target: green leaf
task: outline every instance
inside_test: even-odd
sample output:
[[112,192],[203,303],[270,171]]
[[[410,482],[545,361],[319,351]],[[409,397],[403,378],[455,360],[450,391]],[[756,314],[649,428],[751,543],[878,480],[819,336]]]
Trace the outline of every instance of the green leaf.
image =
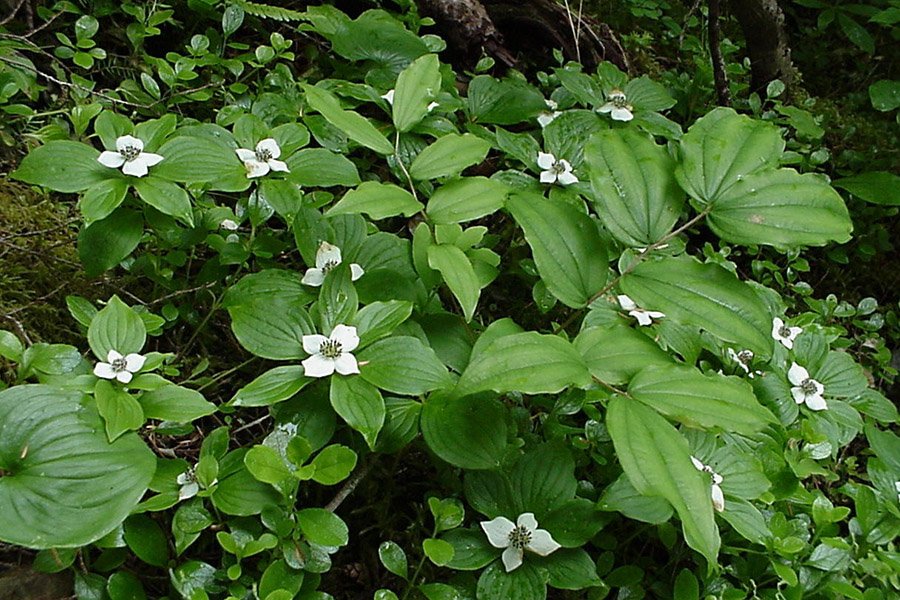
[[[507,442],[506,410],[499,401],[489,398],[474,396],[452,398],[442,394],[433,394],[425,402],[422,410],[421,423],[423,436],[430,449],[442,459],[453,465],[467,469],[492,469],[498,467],[505,453]],[[477,428],[471,425],[478,422]]]
[[384,400],[377,388],[360,377],[355,375],[345,376],[334,375],[331,379],[330,396],[331,404],[335,411],[352,428],[362,434],[368,446],[374,448],[377,437],[384,424],[386,412]]
[[341,200],[328,210],[327,215],[367,213],[372,220],[379,220],[400,215],[410,217],[422,210],[423,206],[411,193],[393,184],[368,181],[359,185],[356,189],[348,191]]
[[391,541],[385,541],[380,544],[378,551],[380,560],[387,570],[396,575],[404,579],[408,579],[408,561],[405,553],[399,545]]
[[546,571],[536,568],[526,557],[525,562],[519,567],[507,574],[499,560],[495,561],[484,570],[479,578],[477,586],[477,597],[487,599],[547,600],[546,583],[549,577]]
[[548,584],[556,589],[578,590],[601,585],[601,580],[597,573],[597,566],[587,552],[580,548],[564,548],[556,551],[539,561],[540,566],[548,571],[549,579]]
[[363,364],[360,368],[362,378],[377,387],[393,393],[416,396],[435,390],[452,386],[453,378],[431,348],[425,345],[417,338],[402,336],[380,339],[357,354],[357,359]]
[[554,539],[564,547],[579,547],[584,545],[608,522],[608,518],[598,509],[594,501],[576,497],[543,516],[540,525],[552,533]]
[[330,123],[342,131],[351,139],[364,146],[384,155],[390,155],[394,153],[394,148],[387,138],[366,119],[357,113],[352,111],[343,110],[340,106],[339,100],[331,92],[319,87],[303,84],[302,88],[309,106],[314,110],[318,112]]
[[79,200],[78,206],[86,224],[103,219],[110,215],[124,200],[129,187],[128,181],[123,178],[111,178],[99,181],[85,191]]
[[302,365],[286,365],[270,369],[237,391],[231,401],[232,405],[249,407],[256,406],[269,406],[291,398],[313,380],[304,376],[304,371]]
[[176,385],[166,385],[157,389],[144,392],[138,399],[146,418],[170,421],[181,423],[189,423],[201,417],[213,414],[217,409],[215,405],[207,401],[200,392]]
[[670,418],[680,422],[689,427],[749,435],[760,431],[767,426],[777,423],[777,419],[758,402],[750,385],[739,378],[713,374],[707,375],[692,367],[670,365],[666,366],[649,366],[640,371],[631,381],[628,391],[631,396]]
[[190,198],[185,190],[172,182],[156,177],[137,178],[133,183],[134,187],[141,199],[148,204],[163,213],[178,219],[188,226],[193,227],[192,207]]
[[357,462],[357,453],[344,445],[334,444],[323,449],[315,458],[310,465],[315,468],[312,476],[313,480],[323,485],[334,485],[347,478],[356,466]]
[[676,578],[673,592],[673,600],[699,600],[700,589],[697,579],[689,569],[682,569]]
[[616,385],[626,383],[639,371],[645,367],[653,365],[665,365],[673,363],[671,357],[650,338],[631,327],[620,325],[613,325],[606,327],[591,327],[580,332],[574,341],[575,348],[581,353],[592,375],[605,383]]
[[633,105],[636,110],[643,111],[661,111],[670,108],[676,104],[675,99],[670,95],[665,86],[651,79],[646,75],[632,80],[627,83],[623,91],[626,95],[629,104]]
[[852,224],[847,209],[838,193],[820,176],[813,174],[801,175],[789,168],[775,171],[770,170],[749,174],[716,197],[707,219],[710,228],[720,237],[729,242],[743,244],[766,244],[778,247],[789,247],[803,245],[823,245],[833,241],[841,243],[849,241]]
[[258,197],[274,209],[276,213],[283,217],[286,223],[293,223],[294,216],[298,213],[303,203],[303,195],[296,183],[282,179],[263,178],[259,183],[257,190]]
[[272,486],[256,480],[245,467],[243,460],[247,450],[241,449],[226,454],[219,463],[218,482],[210,496],[214,506],[225,514],[239,516],[246,516],[258,514],[265,509],[278,503],[280,496]]
[[842,351],[832,351],[827,354],[825,361],[815,373],[815,379],[825,386],[825,392],[827,396],[832,397],[844,398],[855,397],[864,392],[868,386],[868,381],[862,366],[857,363],[850,354]]
[[778,165],[785,143],[777,127],[736,113],[733,109],[718,107],[695,122],[681,140],[682,163],[676,168],[676,179],[692,198],[704,204],[713,202],[730,187],[752,173],[772,168]]
[[[136,576],[129,572],[125,571],[118,571],[110,576],[106,586],[106,591],[109,596],[110,600],[146,600],[146,593],[141,582]],[[166,566],[164,562],[162,566]]]
[[471,321],[478,303],[481,285],[472,263],[466,254],[457,246],[450,244],[436,244],[428,247],[427,254],[429,267],[439,272],[449,288],[459,302],[464,314],[466,321]]
[[145,563],[159,567],[166,567],[169,559],[168,545],[166,536],[158,524],[151,518],[145,514],[130,516],[124,523],[124,538],[130,550]]
[[158,153],[166,158],[153,169],[153,176],[181,183],[208,183],[212,189],[227,191],[241,191],[249,187],[251,182],[246,176],[246,171],[234,151],[224,140],[220,142],[204,136],[192,133],[189,128],[183,134],[171,139],[158,149]]
[[438,188],[432,195],[428,202],[426,212],[431,221],[438,224],[460,223],[480,218],[493,213],[502,208],[509,189],[505,184],[482,177],[466,177],[446,183]]
[[690,449],[685,439],[669,422],[652,410],[629,399],[614,397],[609,404],[606,423],[621,465],[632,484],[642,494],[662,497],[671,503],[679,515],[687,544],[707,558],[710,570],[715,565],[720,542],[709,494],[709,483],[693,465],[690,459]]
[[127,431],[139,429],[145,423],[145,416],[139,402],[130,394],[112,385],[108,380],[97,380],[94,392],[98,412],[103,418],[107,435],[111,442]]
[[771,319],[765,305],[748,285],[738,280],[735,275],[715,264],[702,264],[692,258],[666,258],[659,260],[643,262],[630,273],[622,277],[621,286],[623,292],[631,297],[642,308],[663,311],[667,317],[682,324],[698,326],[724,341],[752,351],[760,358],[767,359],[772,354]]
[[109,352],[113,350],[123,355],[141,352],[146,340],[146,329],[143,321],[137,313],[114,295],[108,302],[106,306],[94,316],[88,329],[88,341],[91,348],[97,358],[102,361],[107,361]]
[[486,75],[475,76],[469,83],[468,90],[467,108],[472,119],[477,122],[507,125],[518,123],[535,117],[547,108],[544,97],[537,89],[521,80],[512,78],[498,80]]
[[8,543],[35,549],[81,547],[97,540],[120,524],[137,504],[146,490],[156,466],[155,457],[136,434],[126,434],[111,444],[107,441],[100,418],[92,408],[80,406],[81,394],[62,391],[42,385],[24,385],[0,391],[0,466],[5,474],[0,480],[0,539]]
[[562,443],[545,443],[531,449],[520,458],[510,473],[511,491],[520,512],[532,512],[541,517],[545,514],[560,507],[566,502],[574,498],[577,484],[574,473],[575,463],[568,449]]
[[449,543],[441,539],[428,538],[423,541],[422,545],[424,554],[429,558],[431,562],[438,566],[446,566],[452,561],[455,551],[453,546]]
[[411,302],[393,300],[385,302],[377,301],[367,305],[358,312],[350,324],[356,326],[357,334],[360,338],[360,346],[364,347],[375,341],[392,333],[396,328],[410,317],[413,307]]
[[471,361],[461,376],[454,393],[458,395],[466,395],[488,390],[503,393],[514,391],[526,394],[550,394],[557,393],[568,387],[586,387],[591,381],[590,374],[581,356],[570,343],[563,338],[551,335],[542,335],[535,332],[526,332],[501,337],[488,344],[477,356],[473,356]]
[[584,307],[605,284],[608,277],[607,252],[596,224],[590,217],[563,203],[547,201],[535,195],[513,195],[507,200],[508,209],[525,233],[525,237],[532,250],[538,270],[549,291],[566,305],[575,308]]
[[892,206],[900,206],[900,176],[886,171],[873,171],[854,176],[840,179],[833,182],[834,186],[843,189],[864,200],[871,203]]
[[299,525],[307,539],[313,543],[325,546],[345,546],[348,542],[348,529],[346,524],[335,514],[327,510],[319,508],[306,508],[295,513]]
[[839,25],[846,36],[852,43],[871,56],[875,51],[875,43],[874,39],[867,29],[848,16],[844,11],[837,12],[837,20]]
[[78,253],[87,275],[94,277],[114,267],[131,254],[138,244],[143,233],[143,218],[141,214],[131,210],[119,208],[103,220],[93,222],[78,234]]
[[286,175],[287,179],[302,186],[313,187],[351,186],[361,183],[356,165],[343,155],[332,152],[324,148],[307,148],[293,154],[285,160],[291,172]]
[[464,571],[479,570],[491,562],[497,557],[498,551],[489,544],[483,531],[461,528],[457,528],[444,533],[442,538],[454,547],[454,557],[448,566],[455,570]]
[[260,357],[278,360],[288,360],[306,357],[302,347],[302,336],[316,333],[315,328],[309,316],[302,306],[276,302],[269,303],[261,301],[230,308],[229,313],[232,319],[232,330],[242,346],[252,353]]
[[883,79],[871,84],[868,89],[870,100],[873,107],[879,111],[885,112],[894,110],[900,106],[900,81]]
[[422,150],[413,161],[409,168],[409,173],[412,178],[422,181],[442,177],[459,175],[463,169],[483,161],[491,147],[490,143],[472,134],[447,134]]
[[32,150],[23,160],[18,169],[12,172],[11,177],[30,184],[39,185],[58,192],[69,193],[81,192],[107,179],[113,178],[124,179],[118,171],[104,166],[98,162],[99,152],[92,147],[79,142],[63,140],[55,140]]
[[648,245],[658,241],[671,230],[681,212],[684,201],[684,194],[674,177],[674,162],[663,147],[657,145],[651,137],[631,129],[614,129],[596,133],[585,149],[585,157],[590,170],[594,204],[602,222],[618,241],[633,247]]
[[0,330],[0,356],[14,362],[20,362],[24,349],[22,342],[12,332],[5,330]]
[[618,511],[630,519],[652,524],[659,524],[667,522],[674,513],[672,505],[661,496],[649,496],[643,495],[636,490],[629,480],[627,476],[623,473],[610,485],[604,491],[597,506],[603,511]]
[[247,469],[257,481],[273,485],[277,485],[286,480],[290,480],[294,475],[285,463],[284,459],[272,448],[262,445],[256,445],[249,449],[244,456],[244,463]]
[[414,60],[398,77],[393,100],[392,113],[394,125],[398,131],[404,132],[408,131],[425,117],[428,111],[427,106],[437,95],[440,91],[441,85],[441,77],[438,57],[434,54],[427,54]]

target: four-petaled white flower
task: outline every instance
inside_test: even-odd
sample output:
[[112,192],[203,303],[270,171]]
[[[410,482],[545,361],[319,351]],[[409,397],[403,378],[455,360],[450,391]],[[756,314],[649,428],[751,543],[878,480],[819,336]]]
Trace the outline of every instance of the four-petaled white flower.
[[195,467],[190,467],[188,470],[178,475],[175,482],[180,486],[179,493],[179,500],[185,500],[194,497],[198,492],[200,488],[199,484],[196,478]]
[[559,104],[553,100],[548,99],[544,101],[549,110],[541,112],[537,117],[537,121],[542,128],[547,126],[550,123],[558,116],[562,114],[561,112],[556,110]]
[[141,139],[128,135],[116,138],[116,151],[105,151],[101,153],[97,160],[106,167],[115,168],[121,168],[124,174],[138,177],[142,177],[148,174],[148,169],[162,161],[164,157],[160,155],[143,151],[144,144]]
[[723,492],[720,485],[723,481],[723,477],[717,473],[709,466],[704,464],[696,458],[691,456],[691,460],[695,468],[702,472],[708,473],[711,477],[712,481],[711,490],[711,497],[714,509],[719,512],[723,512],[725,505],[725,501]]
[[271,171],[289,172],[289,168],[285,162],[277,160],[281,154],[281,150],[276,141],[272,138],[267,138],[262,140],[256,145],[255,150],[240,148],[236,149],[236,153],[245,166],[247,173],[247,178],[254,178],[263,176],[267,174]]
[[553,183],[557,181],[563,185],[570,185],[579,181],[577,177],[572,173],[572,167],[568,161],[564,159],[557,160],[555,156],[549,153],[539,152],[537,160],[537,164],[542,170],[540,177],[541,183]]
[[622,309],[627,310],[629,315],[635,317],[641,327],[651,325],[654,319],[659,319],[665,317],[664,313],[658,311],[646,310],[638,307],[634,301],[628,295],[618,295],[617,299]]
[[608,101],[596,110],[602,114],[610,113],[612,120],[622,121],[626,122],[632,120],[633,116],[633,107],[627,103],[626,95],[620,90],[615,89],[610,92],[607,97]]
[[107,362],[98,362],[95,366],[93,372],[96,376],[105,379],[115,379],[122,383],[128,384],[133,379],[133,374],[138,372],[144,365],[146,358],[140,354],[132,353],[124,356],[116,350],[109,350],[107,357]]
[[[391,89],[383,95],[379,96],[385,100],[392,106],[394,101],[395,89]],[[427,111],[430,112],[439,105],[437,102],[430,102],[426,108]]]
[[787,349],[792,349],[795,338],[802,332],[802,328],[798,327],[788,327],[783,320],[777,317],[773,319],[772,338],[780,343]]
[[796,363],[793,363],[788,372],[788,379],[793,385],[791,392],[794,399],[797,404],[805,404],[810,410],[819,411],[827,409],[827,404],[823,396],[824,390],[824,386],[819,382],[811,378],[807,370]]
[[733,349],[729,347],[727,351],[729,358],[738,364],[738,366],[744,370],[748,374],[750,378],[754,377],[755,373],[751,372],[750,365],[754,357],[754,353],[750,349],[745,349],[737,352]]
[[326,377],[336,372],[342,375],[359,374],[359,370],[357,360],[351,352],[356,349],[360,341],[355,327],[340,324],[335,326],[328,338],[321,334],[307,335],[302,336],[302,344],[304,351],[312,356],[302,361],[306,377]]
[[[342,263],[342,257],[340,248],[327,242],[323,241],[317,250],[316,257],[316,267],[308,269],[301,280],[302,283],[311,286],[317,287],[323,284],[326,274],[332,269]],[[364,275],[364,271],[361,266],[355,263],[350,263],[351,281],[355,281]]]
[[496,548],[503,548],[502,559],[506,572],[510,572],[521,565],[523,561],[524,550],[528,550],[542,556],[547,556],[561,547],[552,537],[548,531],[539,528],[533,513],[524,513],[518,516],[516,524],[505,517],[499,516],[489,521],[482,521],[480,525],[487,536],[489,543]]

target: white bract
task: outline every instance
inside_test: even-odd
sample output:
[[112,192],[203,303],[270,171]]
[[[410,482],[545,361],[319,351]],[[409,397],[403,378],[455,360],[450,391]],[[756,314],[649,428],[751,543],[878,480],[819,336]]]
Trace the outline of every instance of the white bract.
[[128,135],[116,138],[116,151],[105,151],[101,153],[97,160],[106,167],[115,168],[121,168],[124,174],[139,177],[147,175],[148,169],[162,161],[164,157],[160,155],[143,151],[144,144],[141,139]]
[[712,481],[711,488],[711,498],[715,510],[721,512],[724,510],[725,504],[724,494],[720,486],[723,481],[723,477],[717,473],[709,466],[704,464],[696,458],[691,456],[691,460],[695,468],[702,472],[708,473],[711,477]]
[[255,150],[251,150],[242,148],[236,149],[236,153],[245,166],[248,178],[254,178],[263,176],[267,174],[271,171],[289,172],[289,169],[285,162],[277,160],[281,154],[281,150],[276,141],[272,138],[267,138],[262,140],[256,145]]
[[109,350],[107,357],[107,362],[98,362],[95,366],[93,372],[96,376],[105,379],[115,379],[122,383],[128,383],[133,379],[133,374],[138,372],[144,365],[146,358],[140,354],[132,353],[124,356],[116,350]]
[[819,411],[827,409],[827,404],[823,396],[824,390],[824,386],[819,382],[811,378],[807,370],[796,363],[793,363],[788,372],[788,378],[793,387],[791,389],[792,396],[797,404],[805,404],[810,410]]
[[195,474],[195,467],[190,467],[188,470],[178,475],[175,482],[180,486],[179,491],[179,500],[184,500],[194,497],[198,492],[200,487]]
[[220,228],[221,228],[227,231],[235,231],[239,228],[239,224],[235,221],[231,219],[223,219],[220,224]]
[[[326,274],[342,262],[342,257],[340,248],[327,242],[323,241],[317,250],[316,257],[316,267],[308,269],[304,275],[301,281],[304,284],[316,287],[323,285]],[[351,281],[357,281],[364,273],[363,267],[355,263],[350,263]]]
[[633,316],[641,326],[646,326],[651,325],[654,319],[659,319],[665,317],[664,313],[658,311],[646,310],[638,307],[634,301],[628,295],[618,295],[617,299],[622,309],[627,310],[629,315]]
[[556,110],[558,105],[555,101],[547,99],[545,102],[549,110],[539,113],[537,120],[539,124],[542,128],[547,126],[550,123],[558,116],[562,114],[561,112]]
[[900,481],[896,481],[894,485],[896,491],[898,495],[898,502],[900,502]]
[[539,152],[537,160],[537,164],[542,170],[540,177],[541,183],[553,183],[557,181],[563,185],[570,185],[579,181],[577,177],[572,173],[572,168],[569,162],[564,159],[557,160],[555,156],[549,153]]
[[795,338],[802,332],[802,328],[798,327],[788,327],[781,318],[773,318],[772,338],[781,343],[786,349],[792,349]]
[[335,326],[329,338],[319,334],[302,336],[302,345],[305,352],[310,353],[310,357],[302,361],[306,377],[326,377],[336,372],[342,375],[359,374],[358,362],[351,352],[356,349],[360,341],[355,327],[341,324]]
[[506,571],[510,572],[522,564],[524,551],[528,550],[542,556],[547,556],[561,547],[546,530],[538,529],[538,524],[533,513],[522,513],[518,518],[515,524],[504,516],[499,516],[489,521],[481,521],[480,525],[484,531],[490,544],[497,548],[503,548],[502,559]]
[[627,96],[620,90],[613,90],[607,95],[608,101],[604,104],[596,110],[602,114],[610,113],[611,119],[625,122],[630,121],[633,117],[633,107],[627,103]]

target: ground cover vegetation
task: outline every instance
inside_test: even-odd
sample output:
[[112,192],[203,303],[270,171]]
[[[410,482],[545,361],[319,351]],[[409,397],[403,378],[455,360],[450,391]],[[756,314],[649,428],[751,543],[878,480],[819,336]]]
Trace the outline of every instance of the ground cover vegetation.
[[513,70],[489,56],[453,66],[439,29],[408,0],[350,5],[202,0],[159,2],[25,2],[0,22],[0,133],[5,163],[0,213],[0,564],[15,576],[59,580],[63,597],[119,600],[139,598],[525,600],[549,598],[889,599],[900,591],[900,450],[893,350],[900,342],[897,296],[897,112],[896,0],[782,2],[797,76],[755,86],[738,22],[715,2],[687,5],[659,0],[564,5],[577,41],[581,10],[611,25],[631,63],[628,73],[608,61],[588,68],[559,51],[521,52]]

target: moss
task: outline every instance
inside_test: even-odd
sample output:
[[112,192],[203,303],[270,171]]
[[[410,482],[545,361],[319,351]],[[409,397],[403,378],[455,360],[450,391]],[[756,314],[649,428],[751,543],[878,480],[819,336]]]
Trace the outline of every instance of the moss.
[[77,219],[72,205],[50,196],[42,195],[25,186],[4,179],[0,181],[0,282],[0,328],[12,330],[20,335],[25,332],[32,341],[65,342],[71,343],[81,337],[65,306],[65,295],[85,292],[89,285],[82,275],[76,251]]

